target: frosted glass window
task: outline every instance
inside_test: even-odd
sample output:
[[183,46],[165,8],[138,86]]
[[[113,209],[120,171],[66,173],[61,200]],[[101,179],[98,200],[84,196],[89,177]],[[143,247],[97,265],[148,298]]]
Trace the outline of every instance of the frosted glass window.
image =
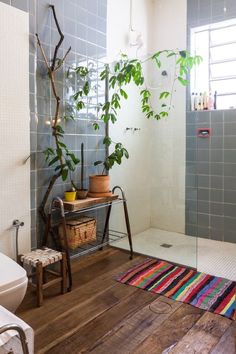
[[204,57],[204,65],[199,66],[197,71],[193,72],[195,75],[194,79],[195,87],[197,88],[197,92],[200,92],[209,91],[209,72],[208,65],[209,39],[209,35],[208,31],[206,31],[197,33],[194,39],[195,43],[194,42],[195,48],[195,54],[202,56],[203,59]]
[[223,46],[212,47],[210,50],[211,61],[219,61],[232,59],[236,59],[236,43],[232,43],[234,44],[223,45]]
[[212,89],[213,92],[217,91],[217,93],[223,94],[233,92],[235,92],[236,86],[236,79],[232,79],[230,80],[220,80],[212,81],[211,85]]
[[[211,37],[211,45],[223,44],[229,42],[234,42],[236,38],[236,24],[235,26],[231,26],[223,28],[215,29],[217,30],[212,30],[210,31]],[[225,25],[221,24],[223,25],[222,27]]]
[[236,19],[224,21],[206,26],[198,27],[191,29],[191,51],[192,55],[201,55],[204,61],[191,72],[191,92],[202,93],[206,91],[207,92],[217,93],[217,109],[226,109],[236,107]]
[[[236,61],[231,61],[233,62],[227,62],[215,64],[212,64],[210,67],[211,73],[211,77],[214,78],[225,77],[229,77],[236,76]],[[236,92],[236,87],[235,90]]]
[[217,102],[217,108],[219,109],[232,108],[230,109],[236,108],[236,94],[233,95],[221,96],[218,97]]

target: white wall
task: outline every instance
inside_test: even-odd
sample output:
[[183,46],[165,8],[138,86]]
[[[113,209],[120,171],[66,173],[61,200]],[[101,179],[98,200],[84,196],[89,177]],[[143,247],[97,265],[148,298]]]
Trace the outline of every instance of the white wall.
[[[174,108],[167,119],[157,122],[153,122],[151,139],[152,143],[151,186],[151,227],[156,227],[161,229],[184,233],[185,231],[185,157],[186,103],[185,88],[177,84],[173,99]],[[154,4],[153,13],[154,18],[152,30],[153,34],[151,52],[166,49],[186,49],[186,34],[187,0],[155,0]],[[173,68],[173,64],[168,59],[168,64],[164,64],[163,69],[166,69],[168,73],[168,78],[161,81],[160,89],[165,85],[170,90],[170,83],[174,77]]]
[[[122,109],[119,115],[118,121],[114,126],[110,124],[110,135],[114,141],[121,141],[127,148],[130,154],[129,160],[124,161],[121,166],[114,167],[111,171],[111,185],[113,186],[118,184],[124,188],[127,197],[131,224],[133,233],[137,233],[147,229],[150,225],[150,183],[148,182],[150,178],[150,147],[149,130],[150,122],[147,121],[141,111],[140,106],[139,90],[135,86],[128,89],[129,101],[122,103]],[[130,56],[136,57],[136,48],[131,48],[128,41],[130,13],[129,12],[129,0],[108,0],[108,16],[107,39],[108,57],[113,58],[118,57],[120,52],[126,53]],[[149,31],[150,29],[149,25],[152,0],[134,0],[133,27],[137,30],[142,32],[144,43],[143,48],[139,51],[139,55],[144,55],[148,50],[148,39],[150,35]],[[122,209],[115,205],[112,222],[117,227],[122,227],[123,224]],[[141,129],[135,133],[130,131],[126,131],[126,127],[136,127]]]
[[[124,143],[130,153],[130,159],[119,166],[112,169],[111,174],[112,185],[118,184],[124,187],[127,194],[133,234],[151,227],[156,227],[162,229],[184,233],[185,223],[185,115],[185,88],[177,85],[173,99],[174,109],[166,120],[156,121],[148,121],[140,111],[140,97],[137,89],[133,87],[129,90],[129,100],[122,105],[122,110],[119,115],[119,122],[109,128],[113,139]],[[186,49],[186,18],[187,0],[133,0],[134,12],[134,28],[142,32],[145,46],[138,53],[138,57],[164,49]],[[135,50],[130,48],[128,42],[129,18],[129,0],[108,0],[108,56],[114,58],[120,51],[127,53],[131,56],[135,56]],[[155,87],[153,94],[157,98],[158,93],[164,88],[169,88],[173,78],[173,62],[169,60],[162,68],[168,71],[168,77],[164,80],[162,76],[153,73],[153,67],[147,67],[148,80],[150,87]],[[142,129],[137,133],[125,132],[125,127],[137,127]],[[116,214],[115,223],[121,225],[121,216]]]
[[30,168],[29,163],[23,164],[30,152],[29,131],[29,88],[28,80],[29,76],[28,71],[29,44],[28,33],[28,14],[13,7],[0,3],[0,109],[0,153],[1,157],[0,162],[0,251],[14,258],[14,233],[11,227],[13,219],[19,219],[25,222],[25,226],[21,229],[19,238],[20,242],[20,253],[30,249]]

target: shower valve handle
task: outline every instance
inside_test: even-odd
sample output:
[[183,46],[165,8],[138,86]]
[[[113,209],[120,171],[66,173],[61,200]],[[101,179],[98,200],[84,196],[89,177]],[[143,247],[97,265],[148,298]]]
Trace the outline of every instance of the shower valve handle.
[[12,223],[13,227],[17,227],[15,228],[19,227],[17,228],[24,226],[24,222],[20,222],[18,219],[14,219],[16,220],[13,220],[13,225]]

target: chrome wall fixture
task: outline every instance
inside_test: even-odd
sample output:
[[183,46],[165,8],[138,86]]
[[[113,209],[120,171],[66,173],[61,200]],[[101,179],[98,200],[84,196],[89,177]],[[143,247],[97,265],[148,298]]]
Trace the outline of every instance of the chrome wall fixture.
[[140,131],[141,129],[142,128],[132,127],[126,127],[126,131],[134,131],[135,132],[136,131]]
[[0,334],[1,334],[7,331],[13,330],[17,332],[18,333],[22,348],[23,354],[29,354],[29,352],[27,340],[24,330],[18,325],[16,324],[9,324],[2,327],[0,327]]
[[16,244],[16,259],[18,259],[19,252],[18,247],[18,242],[19,228],[24,226],[24,222],[20,222],[20,221],[16,219],[14,220],[13,221],[12,225],[16,230],[16,242],[15,240]]

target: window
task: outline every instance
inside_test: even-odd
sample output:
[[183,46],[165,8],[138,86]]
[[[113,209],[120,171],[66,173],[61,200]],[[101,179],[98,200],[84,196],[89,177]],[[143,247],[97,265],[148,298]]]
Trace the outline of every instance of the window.
[[203,63],[192,71],[191,76],[191,92],[203,93],[204,92],[211,92],[214,96],[215,90],[217,93],[217,109],[223,109],[236,108],[236,19],[228,21],[225,21],[211,25],[193,28],[191,31],[191,52],[194,56],[195,54],[203,56]]

